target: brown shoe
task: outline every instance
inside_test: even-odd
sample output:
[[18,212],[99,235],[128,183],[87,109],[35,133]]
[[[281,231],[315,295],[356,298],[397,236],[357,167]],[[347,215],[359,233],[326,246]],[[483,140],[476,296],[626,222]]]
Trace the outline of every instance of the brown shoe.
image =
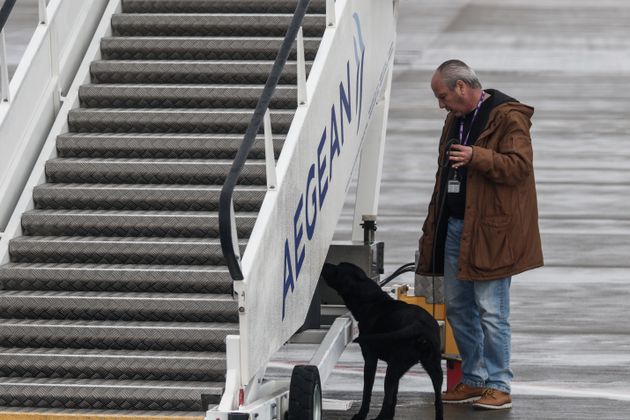
[[507,393],[494,389],[490,388],[486,388],[483,392],[481,398],[473,403],[473,407],[476,409],[495,410],[504,409],[508,409],[512,407],[512,402],[511,395]]
[[473,387],[463,383],[459,383],[451,390],[442,393],[442,397],[443,403],[458,404],[466,403],[474,401],[480,398],[484,392],[484,388],[478,387]]

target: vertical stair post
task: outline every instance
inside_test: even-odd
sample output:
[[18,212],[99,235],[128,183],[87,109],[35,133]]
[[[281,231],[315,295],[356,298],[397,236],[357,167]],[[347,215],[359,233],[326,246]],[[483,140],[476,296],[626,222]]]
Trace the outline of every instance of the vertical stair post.
[[49,51],[51,66],[51,72],[55,86],[53,93],[53,105],[55,114],[61,109],[61,90],[59,77],[60,71],[58,42],[56,29],[51,25],[49,25],[49,19],[46,0],[39,0],[38,3],[39,25],[48,25],[48,31],[49,41],[47,44]]
[[302,106],[307,104],[307,97],[306,74],[306,66],[304,48],[304,42],[303,31],[302,27],[299,28],[297,39],[297,72],[298,102],[298,106]]
[[328,27],[332,27],[336,26],[336,19],[335,4],[335,0],[326,0],[326,24]]
[[392,68],[390,67],[387,74],[385,87],[380,94],[375,105],[372,120],[369,126],[366,139],[360,155],[360,159],[356,194],[353,223],[352,236],[352,241],[362,241],[364,232],[361,226],[362,216],[368,214],[377,215],[382,173],[388,115],[391,92]]
[[[226,353],[227,357],[226,362],[226,378],[225,389],[219,407],[220,411],[231,411],[238,408],[238,395],[240,387],[240,336],[236,335],[228,335],[226,338]],[[208,415],[204,418],[207,420],[211,420],[213,416]]]
[[270,113],[269,109],[267,109],[264,118],[264,131],[265,153],[266,172],[267,186],[268,190],[273,190],[277,187],[277,182],[274,147]]
[[236,223],[235,213],[233,199],[230,202],[230,210],[231,230],[232,242],[235,256],[238,261],[240,261],[240,250],[238,242],[238,233]]
[[39,22],[41,24],[48,24],[48,17],[46,5],[46,1],[44,0],[39,0],[38,4]]
[[58,36],[58,32],[55,25],[50,25],[48,21],[48,13],[45,0],[39,0],[39,6],[40,24],[48,25],[48,29],[49,41],[48,45],[51,59],[51,73],[53,77],[54,89],[52,93],[53,95],[53,105],[55,114],[58,113],[61,107],[61,98],[62,94],[61,90],[60,77],[59,49]]
[[0,89],[1,99],[4,102],[10,102],[9,81],[8,64],[6,52],[5,36],[5,32],[3,29],[0,33],[0,71],[1,85]]

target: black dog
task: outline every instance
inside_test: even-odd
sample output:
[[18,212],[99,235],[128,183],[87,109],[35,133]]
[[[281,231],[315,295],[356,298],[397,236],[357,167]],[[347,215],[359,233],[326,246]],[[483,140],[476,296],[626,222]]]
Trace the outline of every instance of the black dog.
[[382,408],[376,420],[394,419],[394,415],[400,378],[414,365],[420,362],[431,378],[435,394],[435,417],[439,420],[443,420],[443,411],[441,395],[443,376],[441,365],[440,336],[439,327],[436,321],[428,312],[417,306],[393,299],[386,293],[357,266],[347,263],[342,263],[337,266],[325,263],[322,273],[323,278],[330,287],[337,291],[358,323],[359,333],[358,339],[364,360],[364,384],[361,408],[352,420],[364,420],[368,414],[378,359],[385,361],[387,365],[384,387],[385,391]]

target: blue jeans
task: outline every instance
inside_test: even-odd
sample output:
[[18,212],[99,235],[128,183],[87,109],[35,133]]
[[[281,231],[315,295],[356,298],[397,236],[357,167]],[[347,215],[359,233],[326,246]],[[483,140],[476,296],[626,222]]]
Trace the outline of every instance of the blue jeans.
[[509,292],[511,277],[494,280],[473,281],[457,279],[458,260],[463,223],[461,219],[449,218],[445,249],[444,283],[447,318],[453,329],[455,340],[462,358],[462,382],[470,386],[491,388],[510,393],[513,374],[510,368],[511,340],[511,328],[509,320]]

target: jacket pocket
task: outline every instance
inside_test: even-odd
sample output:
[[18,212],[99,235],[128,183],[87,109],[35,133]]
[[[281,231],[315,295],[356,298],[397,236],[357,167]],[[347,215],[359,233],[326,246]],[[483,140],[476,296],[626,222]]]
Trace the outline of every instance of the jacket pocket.
[[472,245],[471,254],[471,265],[475,268],[482,271],[492,271],[508,267],[514,264],[514,255],[512,249],[509,230],[511,225],[511,216],[493,216],[481,219],[477,227],[475,240]]

